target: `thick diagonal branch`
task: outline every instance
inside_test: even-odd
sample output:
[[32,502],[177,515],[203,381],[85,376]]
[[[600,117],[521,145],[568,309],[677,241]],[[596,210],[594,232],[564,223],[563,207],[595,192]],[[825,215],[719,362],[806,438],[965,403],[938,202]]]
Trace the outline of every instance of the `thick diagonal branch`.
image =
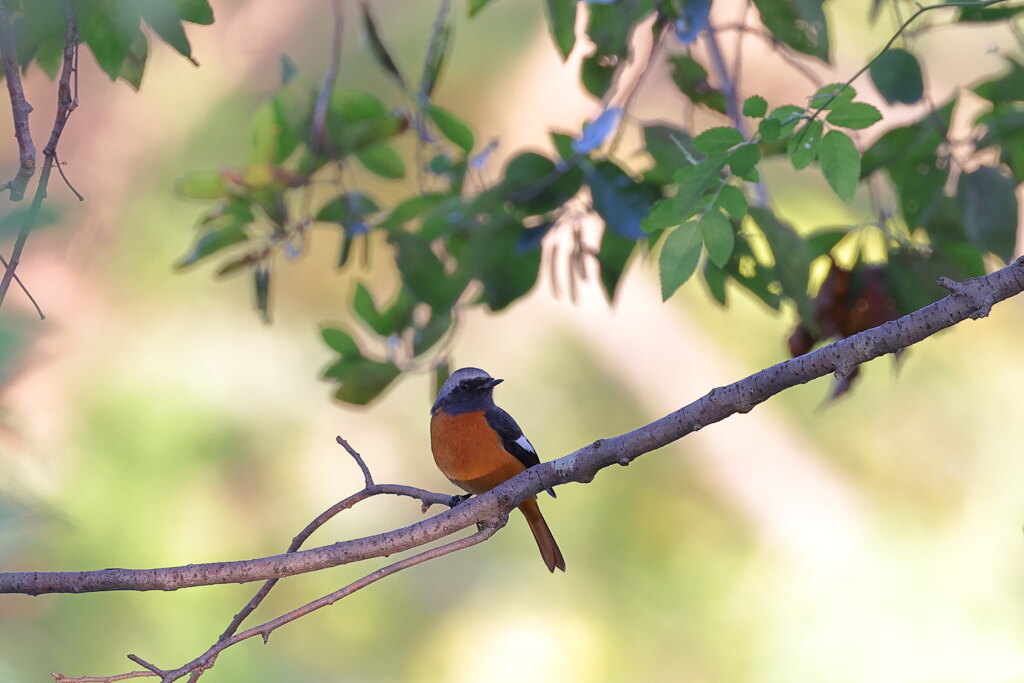
[[998,271],[963,283],[954,294],[901,318],[773,366],[727,386],[716,388],[696,401],[660,419],[628,433],[595,442],[557,460],[535,466],[489,492],[431,518],[394,531],[289,554],[252,560],[144,570],[115,569],[81,572],[0,572],[0,593],[75,593],[114,590],[172,590],[195,586],[255,581],[298,574],[401,552],[447,536],[471,525],[499,518],[520,503],[547,488],[571,482],[588,482],[602,469],[615,464],[626,465],[639,456],[662,447],[704,427],[738,413],[744,413],[783,390],[835,372],[845,372],[852,367],[908,347],[941,330],[988,311],[995,304],[1024,291],[1024,257]]

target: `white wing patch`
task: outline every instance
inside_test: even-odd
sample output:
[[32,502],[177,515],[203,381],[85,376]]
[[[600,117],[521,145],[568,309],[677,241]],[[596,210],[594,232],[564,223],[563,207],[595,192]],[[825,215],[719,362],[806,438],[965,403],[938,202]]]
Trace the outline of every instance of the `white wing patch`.
[[516,443],[527,451],[535,455],[537,454],[535,449],[532,445],[528,440],[525,435],[522,435],[514,441]]

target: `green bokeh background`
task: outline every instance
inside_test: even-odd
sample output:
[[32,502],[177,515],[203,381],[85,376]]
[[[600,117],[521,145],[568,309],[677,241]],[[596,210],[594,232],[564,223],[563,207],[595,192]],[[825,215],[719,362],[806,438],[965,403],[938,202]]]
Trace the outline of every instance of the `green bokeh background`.
[[[568,563],[566,575],[548,576],[519,518],[485,545],[404,572],[276,632],[265,647],[257,638],[227,651],[203,681],[668,681],[1007,682],[1024,680],[1024,409],[1020,400],[1022,303],[1011,299],[982,321],[966,323],[914,347],[896,370],[890,358],[869,363],[851,396],[825,408],[826,379],[790,390],[745,416],[739,416],[541,502]],[[276,264],[271,326],[259,322],[244,278],[213,281],[211,266],[175,273],[201,205],[173,197],[169,187],[181,173],[245,160],[248,115],[276,85],[279,52],[287,52],[315,79],[324,71],[330,28],[327,2],[213,2],[217,23],[190,31],[201,69],[158,46],[139,94],[107,81],[83,53],[80,104],[61,142],[66,171],[88,201],[73,204],[58,184],[50,194],[63,210],[62,226],[32,236],[20,272],[50,317],[38,323],[13,290],[0,323],[0,346],[20,349],[6,369],[0,429],[0,566],[8,571],[148,567],[274,555],[315,515],[362,484],[359,472],[333,440],[340,433],[362,452],[378,480],[450,491],[428,454],[427,413],[433,398],[429,375],[410,376],[365,410],[339,406],[318,376],[332,354],[319,340],[318,325],[351,322],[347,304],[356,277],[385,291],[394,284],[385,247],[373,244],[372,266],[334,271],[338,233],[317,227],[303,259]],[[714,305],[696,281],[662,305],[652,264],[636,262],[615,309],[605,305],[593,281],[582,284],[577,303],[553,296],[547,274],[529,298],[497,317],[471,310],[464,317],[453,360],[507,378],[497,394],[547,460],[659,417],[709,391],[782,359],[791,318],[774,317],[736,290],[727,311]],[[204,651],[256,587],[224,586],[167,593],[0,597],[0,681],[49,681],[49,673],[108,675],[136,668],[123,657],[129,651],[170,669]],[[436,97],[473,124],[480,144],[499,137],[499,161],[522,147],[545,147],[548,128],[573,129],[598,110],[575,86],[574,66],[561,67],[544,29],[541,1],[502,0],[470,22],[460,2],[453,57]],[[1020,50],[1001,30],[940,31],[917,39],[934,97],[998,68],[998,51]],[[802,229],[871,218],[866,195],[849,207],[839,204],[813,170],[798,175],[782,166],[765,171],[778,210]],[[837,81],[860,67],[890,27],[867,25],[861,2],[830,2]],[[415,74],[435,3],[375,2],[383,33],[404,67]],[[422,518],[414,501],[378,499],[343,514],[313,538],[322,544],[394,528]],[[742,89],[778,104],[801,100],[813,87],[753,40]],[[382,564],[373,562],[283,581],[255,616],[263,621],[334,589]],[[368,56],[349,2],[341,81],[398,100]],[[636,104],[638,116],[682,119],[682,103],[656,71]],[[37,137],[44,135],[52,112],[50,85],[30,69],[28,85]]]

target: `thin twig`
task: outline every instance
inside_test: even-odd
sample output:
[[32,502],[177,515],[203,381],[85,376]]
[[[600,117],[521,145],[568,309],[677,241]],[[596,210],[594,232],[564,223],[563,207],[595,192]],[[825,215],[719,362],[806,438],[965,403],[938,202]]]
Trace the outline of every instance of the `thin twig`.
[[34,109],[26,100],[21,80],[15,41],[11,25],[10,17],[3,0],[0,0],[0,56],[3,62],[5,77],[10,98],[16,138],[19,146],[19,168],[14,178],[3,186],[10,191],[10,200],[19,202],[24,196],[27,185],[36,168],[36,151],[31,135],[29,123],[29,115]]
[[[22,281],[20,277],[15,273],[13,277],[14,280],[19,286],[35,309],[41,321],[46,318],[39,305]],[[8,261],[2,256],[0,256],[0,263],[4,268],[8,268]]]
[[363,475],[366,488],[368,489],[372,487],[374,483],[371,473],[360,454],[354,450],[348,442],[339,435],[336,440],[349,454],[355,460]]
[[3,276],[0,280],[0,304],[1,306],[14,276],[29,234],[35,225],[42,202],[47,195],[47,186],[56,155],[56,148],[69,116],[77,106],[76,100],[72,95],[71,81],[78,47],[78,35],[77,17],[73,0],[68,0],[66,6],[63,61],[61,73],[58,82],[57,106],[54,123],[49,140],[43,151],[44,160],[31,206],[22,224]]
[[196,670],[208,670],[220,652],[242,641],[259,635],[266,643],[273,631],[304,616],[338,601],[386,577],[424,562],[474,546],[490,538],[503,525],[504,519],[494,523],[484,525],[474,534],[444,545],[433,548],[395,562],[370,573],[340,589],[264,623],[217,642],[201,655],[178,669],[164,672],[161,679],[163,683],[170,683]]
[[344,23],[342,0],[332,0],[334,20],[330,65],[317,96],[314,106],[311,125],[311,145],[314,150],[327,150],[331,147],[327,127],[327,114],[329,102],[339,73]]
[[54,154],[54,163],[61,177],[67,186],[75,195],[79,201],[85,201],[85,197],[78,191],[70,181],[63,169],[62,164],[56,154]]
[[53,672],[54,683],[115,683],[118,681],[144,677],[149,677],[155,675],[150,671],[135,671],[109,676],[96,676],[68,677],[59,673]]

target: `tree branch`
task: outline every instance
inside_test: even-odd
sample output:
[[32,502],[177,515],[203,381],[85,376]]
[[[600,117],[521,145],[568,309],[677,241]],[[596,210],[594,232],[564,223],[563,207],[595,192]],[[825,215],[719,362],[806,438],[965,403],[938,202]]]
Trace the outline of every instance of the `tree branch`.
[[10,191],[10,200],[19,202],[23,197],[28,183],[35,170],[36,162],[36,151],[31,135],[29,123],[29,115],[34,109],[26,100],[21,81],[15,41],[9,14],[4,2],[0,0],[0,57],[3,61],[4,73],[10,98],[16,139],[18,143],[20,163],[15,177],[2,186]]
[[[768,368],[725,387],[716,388],[698,400],[658,420],[623,435],[597,441],[559,459],[537,465],[484,494],[437,515],[401,529],[313,549],[251,560],[143,570],[117,569],[77,572],[0,572],[0,593],[42,594],[47,593],[76,593],[115,590],[168,590],[205,585],[247,582],[289,576],[401,552],[434,541],[474,524],[493,522],[527,499],[554,485],[591,481],[598,471],[614,464],[627,465],[641,455],[664,446],[706,426],[738,413],[743,413],[785,389],[837,372],[842,373],[866,361],[901,350],[968,318],[984,316],[994,304],[1024,291],[1024,257],[1000,270],[960,284],[955,293],[906,316]],[[407,487],[374,486],[392,493]]]
[[[13,249],[0,283],[0,306],[2,304],[13,278],[28,236],[35,224],[42,202],[47,197],[47,188],[51,171],[55,163],[57,145],[66,123],[68,117],[77,106],[77,95],[72,95],[71,79],[76,69],[78,42],[79,38],[76,13],[72,0],[67,0],[65,20],[63,59],[62,69],[58,81],[57,105],[54,122],[50,137],[43,151],[44,161],[30,208],[23,221]],[[9,89],[11,81],[8,77]]]

